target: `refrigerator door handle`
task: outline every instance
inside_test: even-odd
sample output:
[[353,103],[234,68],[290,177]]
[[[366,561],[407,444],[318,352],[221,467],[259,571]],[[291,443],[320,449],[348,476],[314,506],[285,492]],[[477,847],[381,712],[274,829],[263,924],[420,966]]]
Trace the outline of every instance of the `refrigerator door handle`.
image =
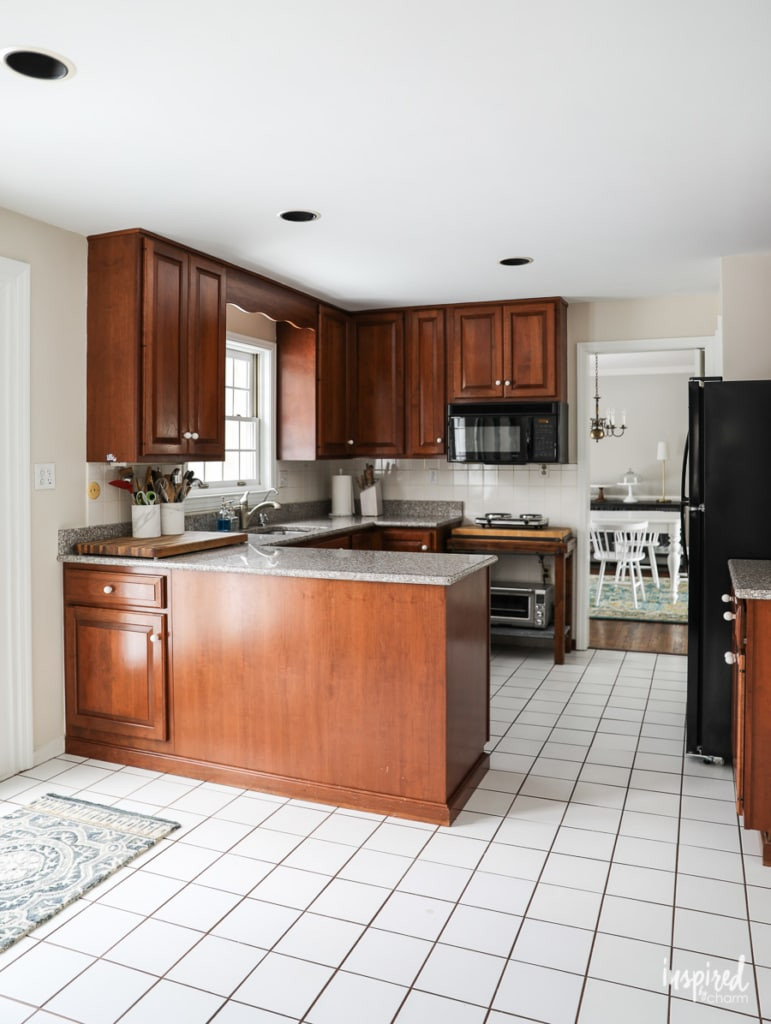
[[686,494],[686,489],[687,471],[689,452],[689,434],[686,435],[683,452],[681,475],[681,505],[680,509],[681,529],[681,541],[683,557],[683,566],[687,573],[689,565],[688,544],[688,535],[686,530],[685,513],[685,507],[689,500]]

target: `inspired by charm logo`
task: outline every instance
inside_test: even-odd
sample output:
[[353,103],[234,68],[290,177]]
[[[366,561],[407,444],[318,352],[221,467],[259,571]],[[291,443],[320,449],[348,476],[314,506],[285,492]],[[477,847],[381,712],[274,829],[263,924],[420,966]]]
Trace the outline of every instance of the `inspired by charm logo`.
[[669,986],[674,992],[686,995],[694,1002],[700,1002],[718,1006],[742,1005],[749,1003],[749,982],[745,977],[746,959],[743,954],[737,961],[736,968],[715,968],[707,959],[703,968],[670,970],[665,959],[662,975],[662,983],[664,987]]

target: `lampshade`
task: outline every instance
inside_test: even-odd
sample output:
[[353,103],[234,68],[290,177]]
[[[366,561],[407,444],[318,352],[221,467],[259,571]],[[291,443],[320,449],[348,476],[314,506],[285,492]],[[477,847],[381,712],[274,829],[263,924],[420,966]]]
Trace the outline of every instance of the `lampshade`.
[[659,441],[657,445],[657,461],[664,461],[668,460],[668,447],[666,441]]

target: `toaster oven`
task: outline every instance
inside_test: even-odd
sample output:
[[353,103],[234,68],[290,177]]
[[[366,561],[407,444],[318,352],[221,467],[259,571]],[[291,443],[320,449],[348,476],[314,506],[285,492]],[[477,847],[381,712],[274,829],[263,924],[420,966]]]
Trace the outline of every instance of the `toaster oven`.
[[491,624],[546,629],[553,623],[554,587],[550,584],[496,580],[491,586]]

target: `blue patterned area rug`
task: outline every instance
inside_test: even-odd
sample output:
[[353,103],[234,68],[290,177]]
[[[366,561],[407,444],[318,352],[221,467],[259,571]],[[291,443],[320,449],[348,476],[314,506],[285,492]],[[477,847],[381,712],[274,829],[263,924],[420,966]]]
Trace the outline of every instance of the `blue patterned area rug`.
[[686,580],[679,584],[677,602],[673,603],[671,599],[671,589],[668,577],[662,578],[660,590],[656,588],[652,580],[645,579],[645,590],[646,598],[644,602],[638,593],[638,608],[634,607],[630,583],[615,584],[612,577],[603,583],[600,606],[595,606],[598,576],[592,575],[590,579],[590,618],[635,621],[647,621],[665,623],[687,623],[688,615],[688,584]]
[[0,819],[0,952],[66,907],[92,888],[179,827],[178,823],[54,794],[48,795]]

